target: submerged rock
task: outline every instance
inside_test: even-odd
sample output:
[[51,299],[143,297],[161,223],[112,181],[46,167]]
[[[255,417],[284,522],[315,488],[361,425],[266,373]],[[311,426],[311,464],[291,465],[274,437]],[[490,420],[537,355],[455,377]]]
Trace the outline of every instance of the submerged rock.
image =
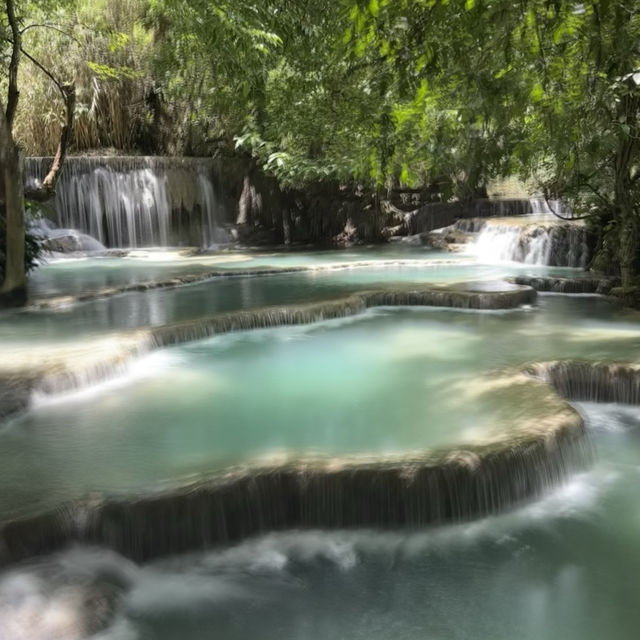
[[107,250],[104,245],[94,238],[73,229],[58,229],[46,238],[46,246],[49,251],[59,253],[86,252],[103,252]]

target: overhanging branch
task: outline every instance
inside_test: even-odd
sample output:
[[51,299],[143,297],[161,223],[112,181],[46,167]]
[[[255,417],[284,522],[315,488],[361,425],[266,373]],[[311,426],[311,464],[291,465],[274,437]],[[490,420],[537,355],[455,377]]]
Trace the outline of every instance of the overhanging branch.
[[574,221],[586,219],[594,217],[596,214],[593,213],[585,214],[581,216],[564,216],[556,211],[553,206],[552,206],[548,197],[548,194],[545,189],[544,198],[547,206],[550,212],[556,217],[562,220],[567,221]]
[[80,42],[74,35],[57,26],[52,24],[42,23],[34,23],[26,26],[21,29],[21,34],[25,33],[29,30],[35,28],[43,28],[50,29],[56,31],[61,34],[78,43]]
[[64,100],[65,98],[65,94],[63,86],[57,78],[45,67],[36,59],[21,47],[20,49],[24,56],[46,75],[47,75],[52,82],[53,82],[60,92]]
[[63,95],[65,103],[65,123],[62,128],[57,150],[49,170],[40,187],[36,189],[25,189],[25,198],[36,201],[43,202],[50,199],[55,193],[55,187],[57,182],[71,141],[75,111],[76,96],[75,89],[75,84],[67,85],[58,85]]

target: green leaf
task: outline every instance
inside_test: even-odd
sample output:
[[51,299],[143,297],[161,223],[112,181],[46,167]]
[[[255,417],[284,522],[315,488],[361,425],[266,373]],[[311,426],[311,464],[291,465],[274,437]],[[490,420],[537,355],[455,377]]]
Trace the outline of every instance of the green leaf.
[[540,102],[545,94],[544,89],[540,83],[535,83],[530,92],[530,97],[533,102]]
[[565,25],[562,23],[554,30],[553,35],[553,40],[555,44],[559,44],[561,41],[564,35],[565,31]]

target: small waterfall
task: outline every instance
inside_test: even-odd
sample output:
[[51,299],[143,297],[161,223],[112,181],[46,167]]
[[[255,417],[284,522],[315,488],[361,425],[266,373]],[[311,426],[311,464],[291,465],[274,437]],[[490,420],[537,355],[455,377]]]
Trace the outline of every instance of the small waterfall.
[[554,213],[564,216],[569,216],[570,212],[560,200],[548,200],[543,197],[534,197],[529,199],[531,214],[540,217],[548,217],[552,219],[554,218]]
[[570,361],[557,361],[529,365],[528,372],[554,387],[558,393],[564,397],[572,400],[629,404],[636,405],[640,404],[640,366],[632,364],[614,364],[594,362]]
[[518,276],[507,279],[509,281],[518,284],[533,287],[536,291],[545,292],[550,292],[568,294],[591,294],[608,295],[613,287],[618,284],[618,280],[614,278],[603,277],[599,278],[572,278],[550,277]]
[[61,229],[56,227],[54,223],[46,218],[31,218],[28,222],[29,227],[33,233],[46,240],[46,247],[49,251],[62,253],[75,252],[104,252],[107,248],[92,236],[80,232],[75,229]]
[[[512,309],[521,305],[535,303],[537,292],[530,287],[499,282],[458,284],[447,287],[415,288],[410,287],[394,290],[375,290],[352,294],[344,298],[320,302],[286,305],[225,312],[191,320],[130,331],[102,341],[94,342],[95,346],[71,357],[65,354],[48,359],[44,354],[42,365],[28,370],[8,371],[0,375],[0,419],[27,408],[31,393],[54,394],[73,390],[93,384],[123,372],[131,360],[155,349],[232,332],[300,325],[355,316],[370,308],[378,306],[436,306],[463,309]],[[133,285],[126,290],[137,290],[138,285]]]
[[585,226],[573,223],[555,224],[525,223],[527,224],[503,223],[498,220],[486,223],[481,229],[475,242],[469,246],[469,252],[485,263],[518,262],[527,264],[547,266],[566,266],[580,268],[585,268],[588,261],[587,233]]
[[[143,157],[70,157],[65,162],[53,203],[57,223],[60,227],[74,229],[91,236],[107,247],[196,246],[205,247],[230,240],[221,224],[223,220],[213,184],[213,161],[206,159]],[[49,163],[48,158],[26,158],[25,163],[26,183],[37,184],[43,179]]]
[[587,460],[582,419],[573,411],[555,416],[552,427],[538,434],[514,433],[491,445],[480,445],[396,457],[327,459],[321,458],[299,458],[274,466],[249,465],[197,483],[141,497],[114,499],[96,497],[69,503],[52,512],[7,522],[0,526],[0,565],[66,547],[74,543],[104,546],[137,561],[225,544],[266,532],[290,529],[399,528],[458,522],[494,513],[541,494],[564,480],[569,473],[583,467]]

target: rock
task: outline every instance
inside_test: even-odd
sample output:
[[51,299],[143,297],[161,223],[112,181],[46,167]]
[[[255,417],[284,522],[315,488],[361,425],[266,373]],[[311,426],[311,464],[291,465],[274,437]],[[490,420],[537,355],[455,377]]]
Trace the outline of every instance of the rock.
[[381,232],[382,237],[391,240],[397,237],[406,237],[406,227],[403,223],[392,226],[384,227]]
[[50,230],[46,240],[47,248],[49,251],[61,253],[82,252],[106,251],[106,248],[99,241],[92,237],[72,229],[59,229],[55,230]]
[[415,234],[407,236],[396,235],[389,237],[388,241],[391,243],[402,244],[406,244],[412,246],[422,246],[428,244],[427,234]]

